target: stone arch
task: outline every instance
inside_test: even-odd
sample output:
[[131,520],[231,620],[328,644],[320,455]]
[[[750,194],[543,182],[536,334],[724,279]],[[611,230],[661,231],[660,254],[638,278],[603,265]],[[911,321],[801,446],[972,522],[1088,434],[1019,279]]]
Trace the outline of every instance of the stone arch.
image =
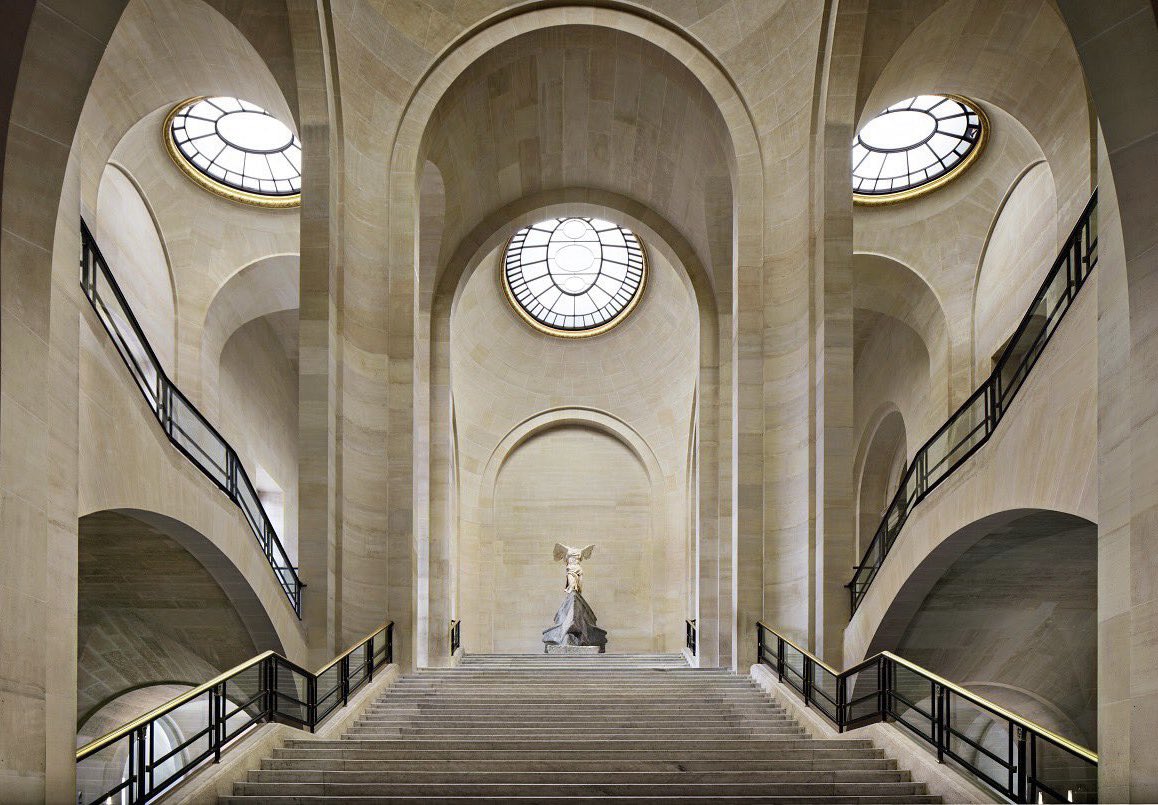
[[[194,685],[170,682],[143,685],[123,692],[82,715],[77,726],[77,747],[82,746],[107,734],[190,690]],[[117,745],[97,755],[77,768],[77,792],[85,802],[95,801],[99,794],[112,789],[124,780],[129,757],[129,741],[120,741]],[[157,743],[155,755],[160,757],[175,749],[205,727],[207,707],[203,698],[179,708],[156,723],[164,736]],[[173,772],[169,767],[195,754],[197,744],[196,740],[186,750],[178,752],[172,764],[159,763],[157,779],[163,780]]]
[[977,267],[973,288],[971,336],[975,385],[984,380],[992,369],[995,357],[1012,336],[1056,257],[1054,232],[1058,230],[1056,193],[1049,165],[1044,160],[1031,163],[1015,179],[994,215]]
[[101,176],[94,215],[87,222],[111,270],[158,358],[171,378],[177,375],[176,359],[179,334],[177,288],[167,244],[152,204],[132,173],[115,161],[110,161]]
[[[513,427],[494,448],[481,475],[480,496],[473,515],[480,519],[476,546],[467,538],[463,550],[488,556],[503,544],[502,558],[483,562],[494,568],[495,577],[481,587],[465,579],[459,586],[469,598],[461,603],[484,634],[472,638],[496,651],[512,651],[512,626],[528,633],[517,641],[518,651],[536,651],[537,630],[546,627],[558,597],[553,574],[540,572],[550,558],[537,556],[555,541],[602,543],[603,553],[592,564],[600,568],[583,588],[603,624],[612,626],[610,650],[628,643],[627,651],[655,650],[666,643],[672,651],[682,617],[674,618],[665,602],[684,601],[683,590],[672,590],[667,580],[686,571],[682,557],[676,557],[685,540],[671,530],[663,474],[659,461],[642,435],[621,419],[605,411],[583,407],[564,407],[540,412]],[[612,464],[598,469],[585,461],[570,465],[570,470],[556,463],[553,471],[593,481],[610,471],[616,480],[609,486],[567,490],[543,512],[566,511],[576,493],[585,501],[581,508],[590,519],[602,512],[622,519],[617,528],[590,535],[583,529],[560,534],[552,527],[541,538],[534,568],[520,568],[519,551],[526,551],[527,534],[506,531],[526,516],[518,505],[508,510],[501,505],[508,495],[520,493],[502,481],[507,473],[519,465],[527,451],[547,451],[527,460],[538,461],[554,453],[545,440],[588,443],[593,455],[613,460]],[[487,587],[502,587],[501,569],[519,574],[520,597],[541,604],[530,617],[545,620],[541,626],[524,623],[528,614],[516,615],[514,625],[503,624],[508,617],[502,601],[478,592]],[[616,450],[626,450],[627,463],[613,461]],[[644,485],[638,489],[632,479],[637,472]],[[601,434],[603,438],[592,441],[588,434]]]
[[299,310],[299,287],[300,257],[296,252],[266,256],[239,268],[217,287],[207,307],[202,326],[200,357],[205,413],[211,417],[219,403],[218,379],[222,352],[230,337],[248,323],[271,314]]
[[[732,79],[706,51],[662,20],[636,8],[533,8],[489,19],[447,47],[423,77],[408,100],[399,123],[389,161],[391,219],[383,243],[389,243],[390,278],[395,301],[380,299],[353,312],[350,323],[366,335],[385,329],[381,313],[389,308],[397,314],[412,313],[414,281],[421,287],[430,278],[415,275],[413,261],[416,251],[419,187],[422,164],[422,144],[435,108],[447,89],[468,66],[496,45],[531,30],[576,23],[619,30],[657,44],[680,60],[707,91],[725,123],[732,182],[733,234],[742,219],[747,235],[734,239],[738,249],[730,258],[731,279],[717,284],[716,293],[721,316],[719,330],[730,335],[719,351],[721,356],[731,355],[731,297],[741,272],[756,273],[762,265],[763,169],[753,120]],[[729,358],[707,389],[712,394],[727,395],[735,382]],[[408,372],[396,372],[389,395],[417,398]],[[393,360],[414,360],[409,347],[387,350],[369,338],[355,347],[382,351]],[[389,455],[366,461],[409,461],[413,445],[403,439],[391,447]],[[391,526],[388,539],[393,551],[410,552],[411,534]],[[704,646],[720,646],[716,631],[735,634],[734,626],[711,625],[705,618]],[[405,479],[389,494],[410,500],[424,482]],[[396,590],[399,618],[407,619],[409,590]],[[719,485],[727,507],[730,513],[730,479],[721,477]],[[417,349],[423,349],[420,331],[397,334],[398,344],[418,335]],[[728,514],[712,510],[713,532]],[[369,280],[352,279],[349,287],[365,287]],[[701,508],[715,507],[716,499],[705,500]],[[414,520],[418,529],[424,525],[421,511]],[[721,458],[720,465],[731,466],[731,462]],[[402,646],[399,656],[404,656],[409,648]],[[423,411],[421,400],[415,410]]]
[[[995,513],[963,527],[949,537],[919,565],[908,581],[911,589],[896,598],[880,629],[898,633],[893,651],[1080,745],[1096,748],[1097,652],[1097,525],[1082,517],[1047,509],[1023,509]],[[984,718],[972,725],[965,721],[962,730],[984,730]]]
[[[519,227],[550,216],[587,215],[617,220],[637,232],[651,250],[658,251],[670,262],[698,313],[700,341],[697,393],[704,414],[700,417],[696,449],[716,449],[717,418],[729,416],[720,398],[719,365],[729,352],[730,336],[717,313],[717,301],[709,278],[696,253],[673,225],[637,202],[607,191],[575,189],[544,192],[518,201],[482,222],[454,251],[432,295],[420,295],[420,302],[429,300],[431,308],[418,310],[418,343],[430,346],[415,355],[418,365],[428,365],[429,392],[420,385],[415,388],[416,410],[415,434],[420,476],[416,483],[418,544],[429,534],[431,557],[446,556],[456,549],[456,528],[449,497],[457,493],[444,482],[452,462],[448,459],[450,438],[445,432],[455,404],[450,391],[450,323],[454,308],[470,276],[481,268],[485,258]],[[727,478],[706,473],[701,476],[698,503],[702,511],[714,511]],[[720,531],[718,523],[705,515],[700,522],[700,539],[713,547]],[[440,644],[419,652],[420,662],[447,654]],[[443,594],[437,580],[431,580],[431,611]],[[430,641],[445,641],[442,628],[429,630]],[[704,620],[715,616],[714,605],[702,605]],[[419,564],[430,560],[420,546]],[[431,616],[429,623],[437,623],[444,619],[440,614]],[[715,572],[701,568],[700,573]]]
[[857,454],[854,476],[856,483],[857,535],[856,545],[858,557],[862,554],[871,540],[903,476],[908,463],[907,433],[903,416],[895,404],[886,403],[873,415]]
[[[1121,490],[1122,494],[1104,497],[1100,510],[1102,562],[1138,579],[1153,571],[1144,558],[1153,554],[1154,489],[1158,488],[1158,467],[1141,445],[1153,444],[1158,423],[1158,399],[1141,379],[1153,376],[1158,355],[1154,310],[1155,247],[1158,243],[1158,200],[1153,192],[1152,166],[1158,163],[1158,123],[1143,111],[1158,108],[1158,27],[1153,3],[1135,0],[1109,7],[1064,0],[1058,4],[1078,53],[1101,130],[1098,156],[1100,259],[1098,272],[1099,482],[1103,489]],[[1153,712],[1148,684],[1124,666],[1103,668],[1102,684],[1107,691],[1100,706],[1098,727],[1104,749],[1099,767],[1099,797],[1104,801],[1158,799],[1158,780],[1153,771],[1153,741],[1145,739],[1115,744],[1118,735],[1152,736]],[[1099,631],[1099,651],[1103,657],[1129,656],[1154,667],[1156,654],[1145,613],[1154,611],[1156,594],[1152,583],[1106,598]]]
[[907,425],[912,436],[910,450],[915,449],[920,440],[932,434],[950,412],[950,401],[954,395],[952,384],[956,373],[953,364],[956,357],[953,340],[955,333],[951,331],[944,306],[940,296],[931,284],[914,269],[894,257],[873,252],[856,251],[852,255],[854,332],[860,326],[855,317],[860,313],[867,312],[897,321],[917,336],[924,347],[928,362],[928,388],[916,391],[927,398],[920,416],[911,418]]
[[190,555],[204,570],[222,592],[237,615],[253,645],[260,650],[271,649],[285,654],[286,645],[269,615],[257,591],[241,568],[212,540],[195,528],[176,518],[160,512],[136,508],[120,507],[85,511],[79,520],[83,523],[87,517],[96,522],[102,517],[114,516],[122,523],[132,526],[139,524],[130,534],[139,538],[156,537],[169,540]]

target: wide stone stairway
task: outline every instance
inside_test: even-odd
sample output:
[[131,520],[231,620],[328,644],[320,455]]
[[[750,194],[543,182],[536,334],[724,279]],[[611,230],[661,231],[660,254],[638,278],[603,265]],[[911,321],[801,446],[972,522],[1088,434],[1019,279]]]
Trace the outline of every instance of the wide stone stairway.
[[707,798],[715,802],[776,803],[913,803],[940,802],[866,740],[820,740],[809,738],[795,721],[747,678],[723,671],[692,669],[677,655],[604,655],[591,657],[467,655],[458,668],[420,671],[402,678],[384,692],[340,740],[293,739],[248,776],[223,803],[391,802],[463,800],[541,802],[625,799],[640,803]]

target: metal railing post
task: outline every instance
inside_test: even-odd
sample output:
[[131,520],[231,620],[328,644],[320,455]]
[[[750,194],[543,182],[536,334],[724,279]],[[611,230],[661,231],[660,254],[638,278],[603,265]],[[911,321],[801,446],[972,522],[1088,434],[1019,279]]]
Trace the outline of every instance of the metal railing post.
[[1025,727],[1019,725],[1011,725],[1016,732],[1016,762],[1017,766],[1015,790],[1012,792],[1017,802],[1022,803],[1028,803],[1027,778],[1027,740]]
[[275,657],[270,657],[266,662],[266,680],[267,688],[269,720],[273,721],[276,716],[279,702],[278,689],[278,667]]
[[836,678],[836,694],[837,702],[836,706],[837,724],[838,733],[843,733],[848,720],[847,707],[848,696],[847,693],[847,685],[848,677],[839,674]]
[[347,705],[350,691],[349,655],[345,655],[339,663],[339,669],[341,689],[343,705]]
[[134,743],[136,748],[135,765],[133,766],[136,777],[134,786],[131,786],[131,791],[135,792],[131,801],[135,803],[144,802],[147,797],[147,767],[148,763],[147,752],[147,736],[148,724],[140,727],[136,734]]
[[810,706],[812,698],[813,661],[806,655],[802,654],[802,668],[804,676],[803,680],[804,698],[806,707]]
[[935,704],[934,711],[936,722],[936,751],[938,763],[944,763],[944,752],[948,747],[946,717],[947,689],[939,684],[932,683],[935,696]]

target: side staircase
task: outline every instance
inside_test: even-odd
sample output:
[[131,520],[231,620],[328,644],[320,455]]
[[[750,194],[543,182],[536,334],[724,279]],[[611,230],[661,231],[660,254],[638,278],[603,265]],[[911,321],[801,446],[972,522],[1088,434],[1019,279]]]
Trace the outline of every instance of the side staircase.
[[458,668],[422,670],[402,678],[383,693],[341,740],[289,740],[221,802],[233,805],[332,802],[384,803],[421,801],[568,802],[626,798],[640,803],[691,800],[755,803],[940,803],[865,739],[818,740],[808,737],[798,723],[746,678],[725,671],[693,669],[678,655],[605,655],[586,657],[531,655],[467,655]]

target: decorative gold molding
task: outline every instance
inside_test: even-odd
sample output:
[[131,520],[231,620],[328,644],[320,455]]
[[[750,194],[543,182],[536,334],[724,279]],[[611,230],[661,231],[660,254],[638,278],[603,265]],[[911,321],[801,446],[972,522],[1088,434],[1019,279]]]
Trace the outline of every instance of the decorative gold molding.
[[607,332],[627,319],[636,308],[643,296],[646,288],[650,269],[647,249],[643,241],[634,230],[629,230],[635,238],[640,250],[642,261],[642,275],[639,286],[627,306],[607,322],[594,328],[583,330],[564,330],[546,325],[534,318],[518,301],[510,287],[505,267],[506,257],[509,251],[510,245],[521,227],[507,241],[499,257],[499,274],[501,286],[510,305],[525,322],[538,331],[554,337],[575,339],[595,336]]
[[942,96],[959,102],[978,114],[981,131],[977,142],[966,156],[948,171],[932,180],[918,186],[894,193],[882,194],[867,194],[853,193],[853,203],[863,206],[885,206],[911,200],[935,191],[955,179],[965,171],[978,159],[988,142],[990,123],[988,116],[977,102],[962,96],[947,94]]
[[173,137],[171,128],[174,118],[185,108],[211,96],[195,96],[179,103],[170,110],[163,123],[161,135],[165,149],[172,161],[183,175],[199,187],[217,196],[239,204],[272,209],[286,209],[299,207],[301,203],[301,193],[290,195],[272,196],[249,192],[231,187],[214,179],[201,171],[187,159],[178,147]]

